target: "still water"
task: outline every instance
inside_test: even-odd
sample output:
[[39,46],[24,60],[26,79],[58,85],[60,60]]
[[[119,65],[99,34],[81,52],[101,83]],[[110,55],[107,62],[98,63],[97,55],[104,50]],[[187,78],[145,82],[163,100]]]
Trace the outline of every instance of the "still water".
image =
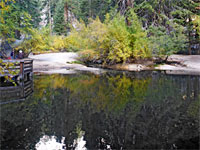
[[32,94],[25,99],[15,100],[7,100],[5,97],[1,99],[0,112],[1,130],[0,134],[1,144],[1,149],[35,149],[39,150],[62,149],[199,149],[199,119],[200,97],[200,76],[184,76],[166,75],[162,73],[156,72],[126,73],[122,72],[109,72],[99,75],[89,74],[61,75],[45,75],[35,76],[33,81],[34,89]]

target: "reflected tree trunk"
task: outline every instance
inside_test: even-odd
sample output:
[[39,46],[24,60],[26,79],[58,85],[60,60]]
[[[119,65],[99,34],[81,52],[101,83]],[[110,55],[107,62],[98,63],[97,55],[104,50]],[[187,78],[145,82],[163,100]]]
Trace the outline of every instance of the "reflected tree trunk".
[[51,0],[47,1],[50,2],[48,4],[48,8],[49,18],[49,22],[50,34],[52,34],[52,24],[51,11]]

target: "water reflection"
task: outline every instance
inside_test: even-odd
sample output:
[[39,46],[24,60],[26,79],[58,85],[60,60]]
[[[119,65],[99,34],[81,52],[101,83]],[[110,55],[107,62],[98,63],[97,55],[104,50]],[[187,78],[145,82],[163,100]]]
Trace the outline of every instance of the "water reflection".
[[36,144],[35,149],[38,150],[65,150],[65,146],[64,142],[65,138],[63,136],[61,142],[62,143],[60,143],[56,141],[56,137],[55,136],[51,136],[45,135],[41,138],[40,137],[40,141]]
[[56,141],[62,143],[63,136],[65,138],[64,142],[66,149],[75,149],[78,145],[90,149],[174,149],[178,148],[183,149],[199,149],[199,123],[200,89],[200,76],[167,76],[156,72],[128,73],[115,73],[117,72],[100,75],[85,74],[67,75],[35,76],[34,81],[35,86],[33,95],[23,102],[1,106],[1,145],[2,149],[33,149],[43,135],[48,135],[49,137],[56,136]]
[[0,105],[1,105],[14,102],[22,101],[27,97],[33,93],[33,81],[29,79],[29,80],[18,81],[14,82],[10,82],[6,81],[2,82],[0,80]]

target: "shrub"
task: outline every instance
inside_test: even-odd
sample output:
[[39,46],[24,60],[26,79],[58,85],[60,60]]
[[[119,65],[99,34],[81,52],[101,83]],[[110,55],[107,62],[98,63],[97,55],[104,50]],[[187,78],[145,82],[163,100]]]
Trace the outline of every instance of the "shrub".
[[[151,52],[148,47],[148,40],[146,37],[147,34],[142,30],[142,27],[135,13],[131,12],[129,17],[132,23],[132,24],[129,28],[127,25],[124,17],[119,14],[112,19],[111,20],[109,15],[106,15],[106,19],[103,24],[98,17],[94,20],[90,19],[87,27],[82,21],[77,25],[76,29],[72,29],[72,31],[67,38],[69,42],[70,47],[74,47],[74,48],[85,52],[81,52],[84,56],[84,58],[88,58],[89,61],[91,61],[93,56],[95,60],[99,59],[106,63],[114,64],[115,63],[127,62],[127,60],[133,60],[139,58],[144,58],[151,57]],[[85,57],[86,52],[88,52],[94,54],[89,56],[91,57]],[[83,59],[86,60],[88,59]]]
[[149,41],[147,37],[147,32],[142,29],[142,25],[137,16],[133,11],[132,9],[129,13],[129,17],[128,18],[131,23],[131,27],[130,25],[128,28],[130,35],[130,44],[132,51],[132,57],[136,58],[137,59],[151,58],[152,54],[152,50],[149,47]]
[[48,52],[46,51],[54,52],[66,50],[68,49],[68,42],[67,42],[65,37],[64,36],[52,35],[51,36],[49,28],[46,27],[39,30],[35,29],[32,29],[31,34],[31,38],[29,40],[25,40],[21,45],[16,48],[17,49],[21,49],[25,51],[26,53],[33,52]]
[[80,61],[85,62],[90,61],[91,62],[99,59],[97,52],[96,54],[94,50],[85,50],[80,52],[79,53],[80,57]]
[[191,18],[193,18],[192,24],[193,22],[193,27],[196,31],[199,36],[200,36],[200,15],[195,15]]

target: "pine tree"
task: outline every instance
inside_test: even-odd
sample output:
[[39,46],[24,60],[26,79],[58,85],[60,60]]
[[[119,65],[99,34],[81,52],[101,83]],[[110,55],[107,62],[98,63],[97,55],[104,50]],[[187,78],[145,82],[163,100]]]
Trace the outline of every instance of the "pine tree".
[[140,17],[143,23],[143,26],[148,29],[149,27],[154,26],[152,27],[157,27],[161,26],[165,28],[167,32],[165,32],[169,35],[176,30],[174,27],[177,24],[183,27],[187,30],[185,33],[187,35],[188,39],[188,43],[190,43],[188,48],[189,50],[189,54],[191,54],[191,47],[194,40],[195,36],[191,36],[193,33],[193,28],[192,17],[195,15],[199,15],[199,11],[197,8],[199,5],[198,0],[172,0],[174,1],[168,0],[153,0],[145,1],[135,0],[135,9],[137,13]]
[[110,0],[67,0],[69,6],[69,10],[80,20],[80,19],[87,23],[88,23],[88,18],[90,18],[94,19],[98,16],[102,22],[105,18],[106,13],[110,13],[109,12],[113,6],[114,7],[116,3],[116,1]]
[[60,35],[62,34],[66,34],[66,26],[67,28],[66,24],[67,26],[66,21],[64,15],[64,11],[65,1],[63,0],[59,0],[55,10],[55,13],[53,19],[54,17],[54,26],[53,28],[54,32],[55,32]]

